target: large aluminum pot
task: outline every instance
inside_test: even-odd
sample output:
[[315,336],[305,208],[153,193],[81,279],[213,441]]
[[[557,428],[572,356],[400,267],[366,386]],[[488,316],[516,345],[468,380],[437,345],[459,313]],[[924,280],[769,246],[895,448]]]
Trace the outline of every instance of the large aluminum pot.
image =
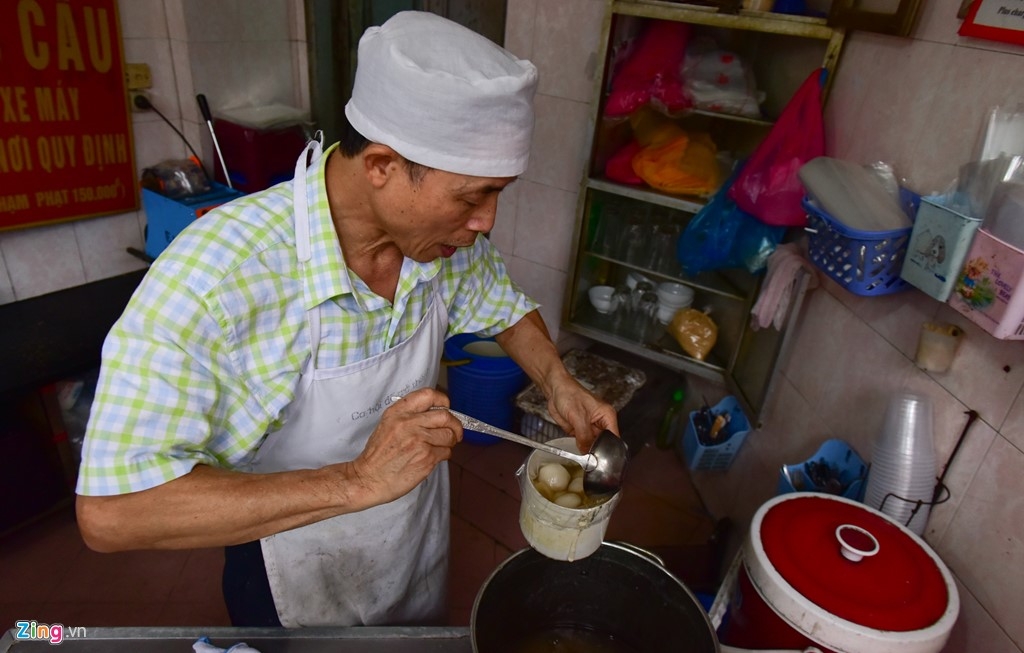
[[717,653],[720,649],[711,621],[693,593],[652,554],[627,544],[605,542],[588,558],[570,562],[550,559],[532,549],[524,549],[512,555],[495,570],[480,589],[474,605],[471,620],[473,650],[477,653],[520,653],[585,651],[589,653],[649,653],[653,651],[676,651],[690,653]]

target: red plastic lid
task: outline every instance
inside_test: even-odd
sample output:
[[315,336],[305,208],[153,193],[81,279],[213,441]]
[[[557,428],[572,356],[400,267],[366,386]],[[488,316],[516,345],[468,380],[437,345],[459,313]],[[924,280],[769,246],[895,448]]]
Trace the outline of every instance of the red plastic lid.
[[[842,619],[869,628],[900,632],[918,630],[934,625],[946,611],[949,599],[946,581],[936,562],[920,543],[892,522],[859,505],[816,496],[808,496],[780,502],[763,515],[759,536],[769,562],[788,584],[817,606]],[[867,531],[878,543],[878,553],[853,562],[842,555],[836,529],[846,523]]]

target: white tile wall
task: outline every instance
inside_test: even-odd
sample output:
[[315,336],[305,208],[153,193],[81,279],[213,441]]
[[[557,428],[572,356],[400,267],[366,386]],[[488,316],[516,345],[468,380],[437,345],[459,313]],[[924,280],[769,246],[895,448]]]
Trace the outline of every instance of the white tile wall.
[[2,249],[2,235],[0,235],[0,304],[4,304],[12,302],[16,299],[13,286],[4,259]]
[[513,255],[515,242],[515,235],[517,226],[518,202],[520,191],[525,182],[518,180],[500,192],[495,223],[490,234],[490,240],[503,256],[507,258]]
[[145,262],[127,252],[128,246],[143,251],[144,243],[136,211],[129,213],[99,217],[86,221],[74,221],[74,234],[77,241],[87,282],[95,281],[122,274],[145,267]]
[[164,0],[164,8],[167,24],[167,30],[169,38],[173,40],[184,41],[188,39],[188,30],[185,17],[185,0]]
[[590,108],[588,104],[547,95],[539,94],[535,98],[536,118],[529,167],[522,178],[572,192],[578,191],[587,156],[586,147],[590,132]]
[[597,55],[604,11],[603,3],[595,0],[564,0],[557,2],[541,2],[537,8],[532,57],[540,72],[538,93],[588,103],[595,90],[595,78],[602,71]]
[[[179,159],[187,157],[188,149],[184,142],[168,124],[159,119],[155,121],[144,121],[133,122],[133,130],[136,158],[136,166],[140,173],[145,168],[169,159]],[[193,147],[198,147],[198,143],[192,142]]]
[[168,39],[168,25],[165,14],[164,0],[118,0],[117,4],[120,21],[122,39],[152,38],[159,39]]
[[[194,42],[219,42],[240,40],[243,28],[243,17],[248,17],[248,12],[243,13],[243,7],[249,4],[247,0],[219,0],[215,3],[204,0],[181,0],[183,9],[188,41]],[[199,60],[206,64],[212,63],[207,60]]]
[[1018,653],[1018,649],[1006,634],[985,610],[962,583],[957,582],[957,589],[961,607],[960,616],[953,628],[950,639],[942,653],[977,653],[983,651],[987,653]]
[[289,41],[293,35],[290,29],[289,3],[278,0],[248,0],[239,6],[240,15],[241,41]]
[[563,292],[568,276],[562,271],[542,266],[518,257],[512,256],[505,259],[511,278],[530,296],[541,305],[540,312],[553,339],[558,340],[563,302]]
[[[172,120],[178,119],[180,115],[179,102],[174,63],[172,57],[171,42],[166,38],[136,38],[124,40],[124,57],[126,63],[143,63],[149,66],[153,86],[144,91],[156,109]],[[159,116],[153,112],[133,112],[133,119],[138,122],[159,121]]]
[[171,40],[170,45],[172,57],[172,64],[176,89],[176,100],[182,120],[197,122],[201,120],[201,114],[196,98],[196,93],[194,85],[190,55],[190,45],[187,41],[179,40]]
[[0,233],[0,248],[14,291],[15,299],[21,300],[85,283],[86,277],[72,222]]
[[1000,625],[1015,643],[1024,642],[1024,622],[1020,618],[1020,603],[1024,589],[1024,494],[1010,489],[1020,486],[1021,471],[1024,467],[1024,453],[999,436],[994,440],[965,496],[953,522],[936,548],[951,569],[978,600],[981,605]]
[[506,14],[506,29],[504,47],[517,56],[532,61],[534,57],[533,50],[533,45],[535,38],[535,25],[537,21],[537,8],[544,0],[506,0],[507,7]]
[[569,271],[568,260],[571,252],[578,194],[522,179],[516,184],[519,188],[515,241],[517,245],[514,251],[515,255],[525,260],[565,272]]

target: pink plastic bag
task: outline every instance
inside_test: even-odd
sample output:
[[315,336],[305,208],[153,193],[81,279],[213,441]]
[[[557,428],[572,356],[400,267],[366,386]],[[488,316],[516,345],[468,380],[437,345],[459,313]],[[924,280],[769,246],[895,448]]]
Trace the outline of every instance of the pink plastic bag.
[[740,208],[766,224],[773,226],[802,227],[807,225],[806,214],[800,202],[806,192],[798,176],[799,168],[810,160],[825,154],[825,141],[821,105],[821,93],[827,71],[820,69],[812,73],[803,83],[783,110],[782,114],[767,136],[750,157],[736,181],[729,190],[728,195]]

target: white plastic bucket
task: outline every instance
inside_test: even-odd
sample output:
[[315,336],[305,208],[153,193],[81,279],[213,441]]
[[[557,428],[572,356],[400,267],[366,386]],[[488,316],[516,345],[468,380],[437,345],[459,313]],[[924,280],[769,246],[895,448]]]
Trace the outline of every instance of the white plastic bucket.
[[[602,543],[613,511],[621,497],[621,491],[597,506],[586,508],[567,508],[553,503],[540,494],[533,483],[541,466],[548,463],[564,463],[566,459],[544,451],[534,450],[528,457],[525,463],[516,471],[522,497],[520,509],[520,524],[521,530],[528,543],[541,554],[555,560],[573,561],[587,557],[596,551]],[[574,453],[580,453],[572,437],[563,437],[548,441],[549,445]]]

